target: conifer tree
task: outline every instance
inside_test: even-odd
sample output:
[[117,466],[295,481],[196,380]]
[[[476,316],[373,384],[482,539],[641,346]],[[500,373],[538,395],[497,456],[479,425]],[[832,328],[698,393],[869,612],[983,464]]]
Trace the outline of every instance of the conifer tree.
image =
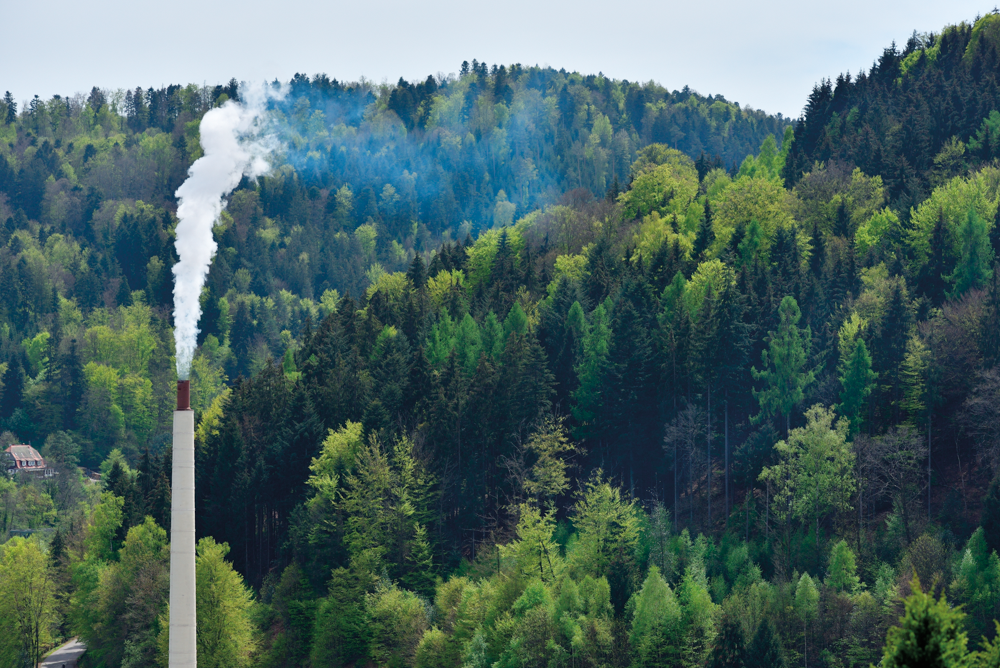
[[779,639],[774,630],[771,620],[765,618],[759,623],[753,639],[750,644],[747,655],[746,668],[785,668],[786,664]]
[[705,255],[712,245],[715,239],[715,234],[712,219],[711,205],[706,197],[704,205],[704,214],[699,223],[691,253],[691,257],[697,259],[704,259]]
[[637,596],[631,630],[631,642],[637,665],[653,668],[673,668],[680,664],[682,643],[682,611],[674,593],[661,576],[658,567],[652,565],[641,589]]
[[762,414],[785,416],[786,434],[790,428],[790,416],[794,407],[802,401],[805,388],[815,379],[815,371],[806,369],[811,339],[811,331],[809,327],[803,329],[796,326],[802,316],[797,303],[792,296],[784,296],[779,307],[779,325],[776,331],[769,332],[769,349],[762,351],[763,371],[758,371],[755,367],[751,370],[755,379],[764,381],[767,385],[762,391],[753,390],[753,395],[759,401]]
[[12,94],[8,91],[6,91],[4,97],[4,102],[6,109],[5,120],[5,124],[9,125],[15,122],[17,118],[17,105]]
[[923,593],[918,579],[913,582],[913,592],[905,601],[905,611],[899,625],[891,628],[887,636],[881,667],[886,668],[908,668],[914,666],[940,666],[944,668],[958,668],[967,664],[967,636],[963,629],[964,612],[949,605],[943,595],[936,601],[931,593]]
[[951,273],[951,264],[948,258],[948,243],[943,209],[939,214],[931,235],[930,246],[931,252],[927,262],[920,271],[920,291],[929,298],[936,307],[942,304],[945,298],[945,284],[943,278]]
[[582,435],[589,437],[597,434],[598,423],[603,402],[603,386],[606,373],[612,333],[604,305],[600,304],[591,314],[583,339],[581,360],[576,369],[579,386],[573,394],[575,404],[571,409]]
[[989,238],[988,225],[972,207],[956,232],[960,243],[960,258],[953,272],[945,279],[954,286],[949,296],[954,299],[965,293],[968,289],[982,287],[988,283],[992,277],[992,267],[995,257]]
[[871,368],[871,360],[863,339],[858,337],[854,345],[854,349],[850,357],[840,365],[840,381],[842,385],[840,411],[850,422],[852,435],[857,434],[860,430],[863,420],[863,411],[867,397],[872,392],[872,384],[878,376]]
[[422,290],[426,285],[428,276],[421,253],[417,252],[407,271],[407,276],[413,286],[418,290]]
[[709,668],[747,668],[748,652],[740,623],[730,615],[726,615],[723,620],[721,630],[716,640],[709,663]]

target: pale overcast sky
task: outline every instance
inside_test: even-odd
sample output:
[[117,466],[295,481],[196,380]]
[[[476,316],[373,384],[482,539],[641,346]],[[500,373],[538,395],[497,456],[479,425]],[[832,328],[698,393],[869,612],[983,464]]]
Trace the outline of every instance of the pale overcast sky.
[[556,2],[537,0],[482,3],[466,0],[323,2],[305,0],[222,2],[215,0],[184,0],[150,3],[127,0],[47,0],[43,2],[5,2],[2,14],[3,55],[0,59],[0,91],[10,90],[19,102],[37,94],[44,98],[87,91],[94,85],[115,89],[192,83],[223,84],[232,77],[248,81],[288,79],[296,72],[325,73],[342,80],[424,79],[428,74],[456,72],[462,60],[543,65],[637,81],[655,80],[671,89],[689,87],[771,112],[797,117],[812,86],[821,78],[869,67],[893,39],[902,47],[913,30],[930,32],[992,10],[993,3],[953,0],[803,2],[799,0],[686,2],[637,0]]

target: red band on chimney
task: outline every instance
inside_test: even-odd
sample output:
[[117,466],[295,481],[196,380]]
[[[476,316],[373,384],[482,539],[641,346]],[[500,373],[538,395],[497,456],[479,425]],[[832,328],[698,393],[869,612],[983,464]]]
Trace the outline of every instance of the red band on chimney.
[[190,410],[190,380],[179,380],[177,383],[177,411]]

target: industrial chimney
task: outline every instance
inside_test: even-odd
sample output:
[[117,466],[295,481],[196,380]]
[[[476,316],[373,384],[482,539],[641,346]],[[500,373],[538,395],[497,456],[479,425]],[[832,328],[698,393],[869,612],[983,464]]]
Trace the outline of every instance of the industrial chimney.
[[196,623],[196,596],[194,486],[194,414],[190,407],[190,380],[179,380],[177,384],[177,406],[173,416],[173,434],[171,504],[171,524],[168,668],[197,668]]

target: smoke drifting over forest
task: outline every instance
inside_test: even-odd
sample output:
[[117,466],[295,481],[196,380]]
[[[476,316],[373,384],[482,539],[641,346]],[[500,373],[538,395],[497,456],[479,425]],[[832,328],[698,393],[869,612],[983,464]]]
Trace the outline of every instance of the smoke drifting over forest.
[[212,231],[224,207],[222,198],[230,193],[244,176],[255,178],[269,172],[270,166],[267,157],[275,145],[272,137],[262,133],[266,96],[265,92],[247,91],[242,101],[228,100],[221,106],[206,113],[200,124],[200,141],[205,154],[190,167],[187,179],[176,192],[179,203],[175,245],[179,259],[172,269],[175,277],[174,298],[175,339],[177,372],[180,379],[188,379],[197,344],[198,324],[201,313],[199,300],[217,245]]

